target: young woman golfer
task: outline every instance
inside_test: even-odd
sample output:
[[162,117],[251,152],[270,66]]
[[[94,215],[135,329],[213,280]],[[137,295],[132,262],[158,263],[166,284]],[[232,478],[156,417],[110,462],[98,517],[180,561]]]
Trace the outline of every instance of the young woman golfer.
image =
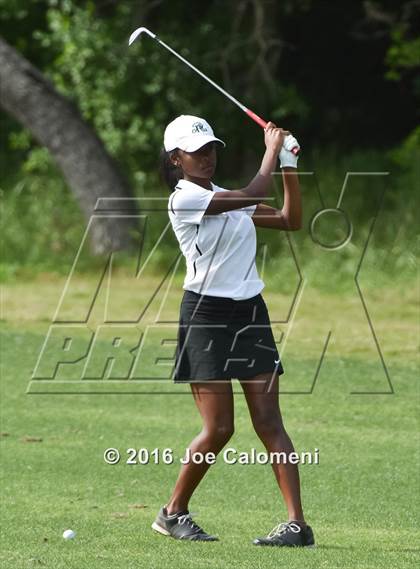
[[[255,431],[268,452],[293,453],[294,448],[283,424],[278,397],[279,375],[284,373],[273,335],[266,305],[261,294],[264,285],[255,267],[256,241],[255,226],[284,230],[298,230],[301,225],[301,203],[298,179],[296,172],[297,159],[291,150],[298,145],[296,139],[270,122],[264,132],[266,150],[258,173],[245,188],[228,191],[211,183],[216,167],[216,145],[225,143],[214,136],[213,130],[204,119],[182,114],[168,125],[165,131],[161,165],[163,174],[172,191],[168,204],[168,212],[174,232],[186,261],[187,271],[183,287],[174,378],[175,383],[190,383],[193,396],[203,420],[203,429],[189,446],[188,453],[218,454],[231,437],[234,429],[234,414],[231,378],[237,378],[243,389]],[[160,510],[152,527],[162,534],[185,540],[214,541],[218,539],[208,534],[194,522],[188,510],[189,499],[212,463],[205,460],[199,464],[191,460],[183,465],[169,501]],[[314,546],[313,532],[305,522],[301,503],[298,467],[285,461],[271,464],[288,510],[288,522],[280,523],[268,535],[254,540],[254,545],[301,546]],[[271,184],[271,177],[279,158],[283,169],[284,203],[281,211],[263,204]]]

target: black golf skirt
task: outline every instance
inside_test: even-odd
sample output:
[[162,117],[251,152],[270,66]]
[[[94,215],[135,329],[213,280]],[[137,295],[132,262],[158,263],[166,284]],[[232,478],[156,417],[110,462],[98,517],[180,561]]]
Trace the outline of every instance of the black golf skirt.
[[172,378],[175,383],[190,383],[216,380],[239,379],[251,379],[261,373],[277,373],[281,376],[284,372],[276,346],[266,305],[261,294],[245,300],[234,300],[230,298],[202,295],[185,289],[181,303],[175,362]]

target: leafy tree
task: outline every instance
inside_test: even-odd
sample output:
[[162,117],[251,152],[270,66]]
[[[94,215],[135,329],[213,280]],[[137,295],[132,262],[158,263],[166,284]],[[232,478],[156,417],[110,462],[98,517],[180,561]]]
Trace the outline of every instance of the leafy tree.
[[[88,220],[94,212],[98,199],[110,197],[117,198],[130,196],[129,188],[118,172],[116,165],[105,151],[102,144],[95,134],[81,118],[76,108],[57,92],[38,70],[8,44],[0,38],[0,81],[3,85],[0,94],[0,104],[6,110],[31,132],[34,136],[53,156],[63,173]],[[96,217],[92,224],[92,248],[94,253],[102,253],[128,247],[131,243],[130,234],[133,224],[117,216],[111,217]]]

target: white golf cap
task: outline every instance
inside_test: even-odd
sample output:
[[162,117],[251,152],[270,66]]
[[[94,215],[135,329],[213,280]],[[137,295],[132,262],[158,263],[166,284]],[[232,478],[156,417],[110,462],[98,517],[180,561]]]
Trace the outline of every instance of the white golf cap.
[[170,123],[166,127],[164,135],[164,147],[166,151],[171,151],[178,148],[187,152],[194,152],[206,144],[213,141],[218,142],[226,146],[223,141],[215,137],[212,128],[206,120],[195,116],[187,115],[180,115]]

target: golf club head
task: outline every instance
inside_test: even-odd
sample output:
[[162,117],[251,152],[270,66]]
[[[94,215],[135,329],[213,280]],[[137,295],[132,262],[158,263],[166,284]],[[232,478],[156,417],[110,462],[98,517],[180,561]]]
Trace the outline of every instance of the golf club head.
[[151,31],[144,27],[140,27],[135,30],[130,36],[128,44],[131,45],[137,38],[141,33],[147,33],[150,37],[154,38],[157,36],[151,32]]

